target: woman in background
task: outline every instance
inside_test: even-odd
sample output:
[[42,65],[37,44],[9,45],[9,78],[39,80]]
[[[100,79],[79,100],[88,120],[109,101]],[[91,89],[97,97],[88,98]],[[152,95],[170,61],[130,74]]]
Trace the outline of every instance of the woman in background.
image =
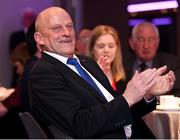
[[[113,88],[117,93],[116,97],[119,94],[123,94],[124,91],[127,83],[125,79],[125,74],[123,66],[122,59],[121,46],[118,33],[113,27],[106,25],[100,25],[96,27],[95,27],[92,32],[89,44],[89,56],[95,60],[99,65],[108,78],[110,83]],[[141,119],[142,117],[150,112],[155,109],[156,105],[156,101],[155,97],[153,100],[147,102],[145,98],[140,101],[131,107],[131,111],[133,116],[134,122],[132,126],[132,137],[130,138],[141,138],[146,139],[146,138],[150,139],[154,139],[155,137],[146,125],[144,121]]]
[[27,138],[27,135],[22,123],[18,115],[18,114],[20,110],[20,106],[21,102],[20,97],[21,92],[20,81],[24,68],[26,61],[30,58],[30,54],[28,49],[26,43],[21,43],[17,45],[17,46],[11,53],[11,61],[13,66],[15,67],[15,71],[18,76],[15,87],[15,91],[8,97],[1,102],[0,103],[0,139],[16,139]]
[[125,72],[123,67],[121,50],[121,46],[118,33],[113,27],[105,25],[101,25],[94,28],[89,44],[89,56],[99,63],[99,65],[106,75],[114,90],[118,93],[123,92],[122,86],[123,87],[126,87],[124,86],[125,76]]

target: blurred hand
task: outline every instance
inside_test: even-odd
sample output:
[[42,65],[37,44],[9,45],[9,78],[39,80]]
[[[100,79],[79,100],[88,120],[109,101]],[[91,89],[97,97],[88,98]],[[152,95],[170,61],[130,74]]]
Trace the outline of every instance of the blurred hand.
[[97,62],[98,64],[105,74],[107,74],[107,73],[110,69],[110,64],[109,59],[105,56],[101,56],[98,60]]
[[175,80],[175,76],[173,71],[169,71],[167,74],[163,75],[162,75],[167,69],[167,67],[166,66],[159,68],[157,71],[157,77],[155,79],[155,83],[150,89],[146,96],[155,96],[164,94],[168,92],[173,88]]
[[157,75],[157,71],[154,67],[154,69],[148,69],[140,73],[137,70],[131,80],[128,83],[126,89],[123,95],[127,102],[128,102],[129,106],[131,106],[142,99],[144,96],[150,89],[155,83],[155,78]]
[[16,89],[10,88],[12,89],[8,89],[4,87],[0,87],[0,101],[2,101],[9,97],[15,90]]
[[0,101],[0,117],[3,117],[8,111],[8,110]]

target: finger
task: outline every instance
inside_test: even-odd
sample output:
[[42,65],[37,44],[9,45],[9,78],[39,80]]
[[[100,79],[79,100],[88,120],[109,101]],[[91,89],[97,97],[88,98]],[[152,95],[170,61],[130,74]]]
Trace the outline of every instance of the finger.
[[16,90],[13,88],[10,89],[8,89],[8,93],[11,94]]
[[157,69],[157,75],[161,75],[167,71],[167,66],[165,66],[167,65],[163,66]]
[[132,78],[132,79],[136,77],[139,73],[136,69],[135,72],[135,73]]
[[156,83],[156,79],[154,79],[146,85],[145,88],[146,91],[150,91],[148,90]]
[[101,64],[103,61],[103,57],[105,56],[101,56],[97,61],[98,64]]
[[145,86],[149,84],[156,76],[156,71],[158,71],[154,68],[155,69],[148,69],[142,72],[141,73],[141,77],[140,77],[143,82],[143,83]]
[[6,93],[6,98],[10,96],[15,90],[16,89],[8,89]]
[[173,71],[169,71],[168,76],[169,78],[170,76],[172,80],[175,81],[176,79],[176,78]]

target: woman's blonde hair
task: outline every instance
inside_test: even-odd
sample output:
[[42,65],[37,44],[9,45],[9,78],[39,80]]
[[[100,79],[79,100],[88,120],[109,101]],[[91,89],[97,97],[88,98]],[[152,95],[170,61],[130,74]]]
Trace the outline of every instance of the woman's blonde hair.
[[11,55],[11,61],[13,64],[18,61],[19,62],[24,66],[28,59],[30,59],[31,56],[29,51],[28,50],[27,46],[25,42],[18,44],[12,52]]
[[93,49],[95,45],[96,40],[101,36],[107,34],[108,34],[112,35],[116,42],[117,47],[117,51],[116,52],[114,61],[112,63],[111,68],[114,80],[116,81],[114,82],[118,82],[120,80],[125,80],[125,73],[123,65],[121,49],[121,46],[118,32],[112,27],[107,25],[101,25],[97,26],[93,29],[89,43],[88,50],[88,54],[91,58],[95,59],[93,51]]

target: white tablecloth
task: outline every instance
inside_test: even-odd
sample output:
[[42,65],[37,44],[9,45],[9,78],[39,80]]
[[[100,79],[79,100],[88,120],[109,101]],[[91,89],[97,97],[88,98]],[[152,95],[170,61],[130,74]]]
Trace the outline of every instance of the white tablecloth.
[[156,137],[156,138],[161,139],[180,139],[180,110],[168,111],[169,110],[163,111],[165,110],[161,111],[155,110],[144,117],[144,119],[146,123]]

